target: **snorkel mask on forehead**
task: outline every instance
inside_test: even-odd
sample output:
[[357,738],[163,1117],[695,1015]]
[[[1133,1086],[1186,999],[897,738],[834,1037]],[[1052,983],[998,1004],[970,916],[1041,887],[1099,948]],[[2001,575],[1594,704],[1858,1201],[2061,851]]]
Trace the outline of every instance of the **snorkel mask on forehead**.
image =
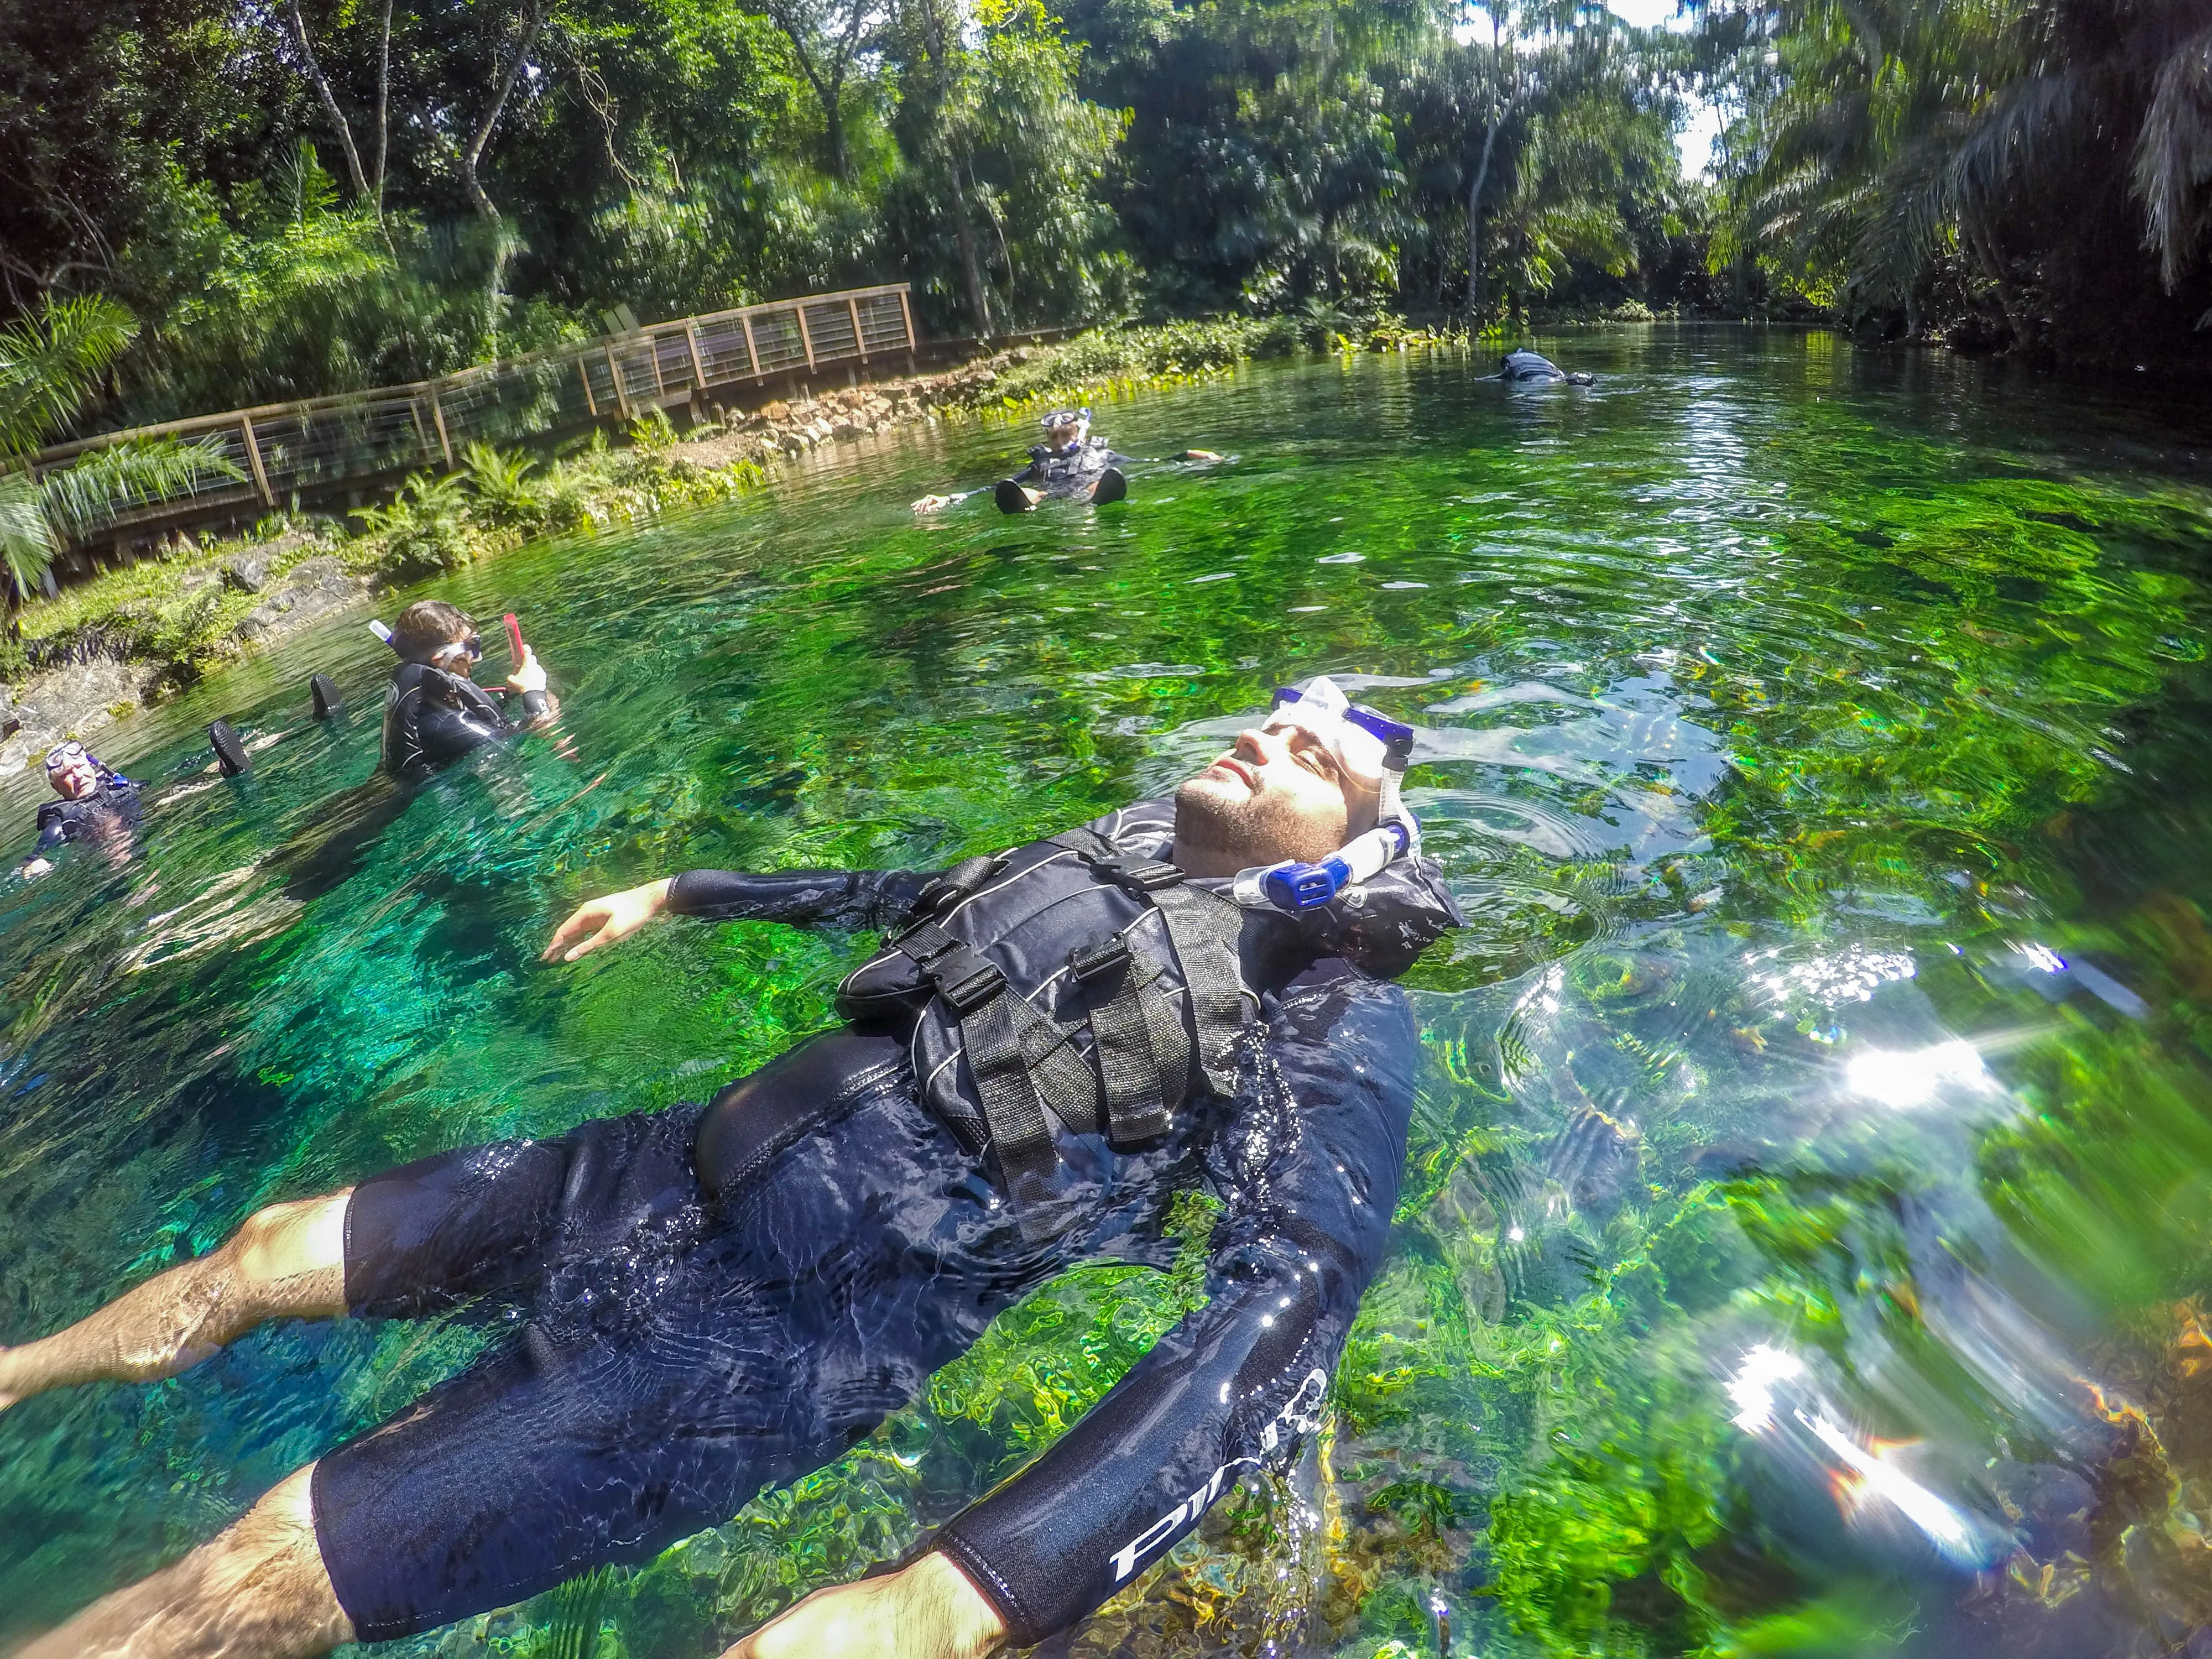
[[95,756],[80,741],[70,740],[56,745],[46,754],[43,768],[49,780],[74,762],[81,759],[88,764],[102,783],[118,783],[129,781]]
[[1371,878],[1396,860],[1419,851],[1419,823],[1403,805],[1400,788],[1413,749],[1414,728],[1363,706],[1352,704],[1330,678],[1321,675],[1297,687],[1279,688],[1263,732],[1301,729],[1328,747],[1347,775],[1377,793],[1376,827],[1353,837],[1334,854],[1316,864],[1292,860],[1240,872],[1231,889],[1237,902],[1249,908],[1273,908],[1293,914],[1328,904],[1346,888]]
[[1049,440],[1056,430],[1064,428],[1074,428],[1079,441],[1087,431],[1091,416],[1091,410],[1086,406],[1079,409],[1064,409],[1053,410],[1041,417],[1040,425]]

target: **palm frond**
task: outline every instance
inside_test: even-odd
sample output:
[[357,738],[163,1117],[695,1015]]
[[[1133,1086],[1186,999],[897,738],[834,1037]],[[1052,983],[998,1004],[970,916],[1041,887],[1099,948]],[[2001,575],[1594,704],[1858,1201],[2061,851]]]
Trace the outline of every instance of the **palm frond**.
[[245,474],[209,439],[189,443],[173,438],[120,443],[92,452],[71,465],[40,480],[40,489],[49,523],[70,534],[81,534],[112,520],[121,508],[186,493],[207,480],[244,481]]
[[98,386],[106,371],[137,333],[137,321],[128,309],[106,295],[84,295],[58,300],[48,295],[37,312],[0,331],[0,454],[21,454],[35,449],[71,417]]
[[2007,188],[2040,177],[2056,177],[2069,168],[2096,130],[2098,108],[2106,94],[2104,69],[2095,64],[2019,81],[1999,89],[1958,143],[1953,157],[1949,187],[1955,199],[1984,211],[1992,210]]
[[2160,256],[2161,277],[2169,293],[2175,289],[2195,256],[2210,215],[2203,203],[2203,187],[2212,176],[2212,27],[2185,42],[2160,70],[2133,160],[2133,180],[2148,218],[2148,244]]
[[40,486],[21,470],[0,474],[0,561],[19,596],[27,596],[51,566],[59,550],[46,514]]

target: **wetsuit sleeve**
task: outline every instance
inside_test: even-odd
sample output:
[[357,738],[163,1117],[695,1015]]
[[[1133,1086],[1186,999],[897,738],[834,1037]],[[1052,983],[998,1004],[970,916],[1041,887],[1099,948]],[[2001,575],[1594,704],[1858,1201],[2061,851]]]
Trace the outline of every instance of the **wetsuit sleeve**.
[[[1256,1109],[1242,1114],[1224,1141],[1225,1189],[1237,1194],[1216,1235],[1206,1307],[1185,1318],[1072,1430],[1021,1474],[950,1522],[934,1539],[1000,1611],[1016,1644],[1031,1644],[1079,1620],[1174,1546],[1243,1472],[1290,1458],[1299,1436],[1320,1424],[1334,1368],[1363,1292],[1384,1255],[1404,1155],[1419,1037],[1403,993],[1332,961],[1320,964],[1288,989],[1269,1023]],[[1288,1110],[1267,1109],[1287,1090]]]
[[74,838],[78,827],[76,816],[65,810],[64,802],[50,802],[41,805],[37,817],[38,836],[34,853],[41,854]]
[[427,764],[441,767],[472,751],[477,748],[508,735],[510,729],[503,720],[495,724],[471,711],[458,710],[441,705],[432,705],[423,709],[417,730],[419,744]]
[[674,914],[712,921],[754,920],[852,929],[892,927],[907,920],[921,890],[933,878],[932,872],[907,871],[864,872],[827,870],[793,870],[767,873],[694,869],[676,877],[669,893],[667,908]]

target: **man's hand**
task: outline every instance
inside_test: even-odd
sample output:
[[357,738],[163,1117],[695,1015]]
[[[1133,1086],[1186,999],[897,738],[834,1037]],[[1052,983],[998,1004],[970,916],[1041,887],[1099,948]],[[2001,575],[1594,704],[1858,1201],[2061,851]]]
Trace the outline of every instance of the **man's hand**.
[[844,1659],[982,1659],[1005,1638],[1005,1627],[997,1613],[951,1559],[933,1551],[897,1573],[818,1590],[726,1651],[722,1659],[817,1659],[825,1655]]
[[934,513],[951,505],[962,497],[955,495],[930,494],[920,498],[911,504],[911,510],[918,515]]
[[665,878],[586,902],[574,911],[561,925],[541,955],[541,961],[572,961],[629,936],[665,908],[672,879]]
[[20,865],[18,873],[26,881],[33,880],[51,872],[53,866],[49,861],[40,856],[34,855]]
[[1217,462],[1225,459],[1221,453],[1203,449],[1186,449],[1177,459],[1188,462]]
[[521,660],[506,683],[507,688],[519,693],[546,690],[548,676],[536,657],[533,648],[525,644]]

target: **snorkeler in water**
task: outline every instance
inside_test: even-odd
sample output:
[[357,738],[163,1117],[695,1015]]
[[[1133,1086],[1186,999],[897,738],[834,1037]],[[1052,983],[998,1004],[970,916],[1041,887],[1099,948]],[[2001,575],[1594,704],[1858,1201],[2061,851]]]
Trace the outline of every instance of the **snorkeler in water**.
[[[1090,410],[1056,410],[1041,418],[1045,441],[1030,448],[1028,469],[994,486],[994,498],[1003,513],[1028,512],[1048,498],[1079,498],[1101,506],[1125,498],[1128,485],[1122,466],[1139,465],[1137,459],[1116,453],[1106,439],[1090,436]],[[927,495],[911,504],[916,514],[933,514],[981,491]],[[1172,459],[1181,461],[1212,462],[1224,459],[1214,452],[1191,448]]]
[[387,691],[381,745],[381,765],[395,778],[415,781],[480,747],[550,723],[560,708],[548,690],[545,672],[529,647],[523,646],[504,690],[518,695],[521,720],[510,721],[499,702],[471,679],[471,666],[483,656],[481,639],[471,617],[447,601],[425,600],[409,605],[394,622],[386,641],[402,659]]
[[1510,384],[1564,384],[1586,387],[1595,385],[1595,377],[1585,372],[1566,372],[1541,355],[1528,348],[1518,348],[1502,356],[1498,374],[1486,378]]
[[168,1376],[275,1317],[417,1318],[468,1303],[514,1316],[471,1368],[280,1483],[218,1538],[21,1651],[20,1659],[101,1655],[304,1659],[349,1641],[391,1639],[520,1600],[605,1562],[641,1559],[844,1453],[973,1343],[996,1314],[1069,1266],[1103,1256],[1163,1261],[1171,1198],[1206,1182],[1221,1200],[1203,1304],[1041,1457],[946,1523],[900,1568],[817,1593],[737,1644],[732,1659],[805,1655],[965,1659],[1063,1631],[1160,1559],[1245,1472],[1285,1466],[1322,1419],[1338,1352],[1387,1243],[1412,1110],[1418,1029],[1394,978],[1461,917],[1398,794],[1413,734],[1316,680],[1293,690],[1176,793],[945,872],[692,872],[583,904],[557,929],[544,955],[571,962],[633,933],[659,914],[895,931],[840,991],[846,1025],[810,1039],[699,1105],[589,1122],[567,1135],[453,1151],[252,1217],[229,1241],[55,1336],[0,1352],[0,1404],[69,1382]]
[[104,764],[80,742],[71,740],[55,746],[46,756],[45,769],[48,782],[58,798],[40,805],[36,819],[38,839],[33,852],[18,866],[17,874],[27,881],[53,869],[48,855],[67,842],[85,842],[112,848],[125,848],[142,816],[141,785]]

